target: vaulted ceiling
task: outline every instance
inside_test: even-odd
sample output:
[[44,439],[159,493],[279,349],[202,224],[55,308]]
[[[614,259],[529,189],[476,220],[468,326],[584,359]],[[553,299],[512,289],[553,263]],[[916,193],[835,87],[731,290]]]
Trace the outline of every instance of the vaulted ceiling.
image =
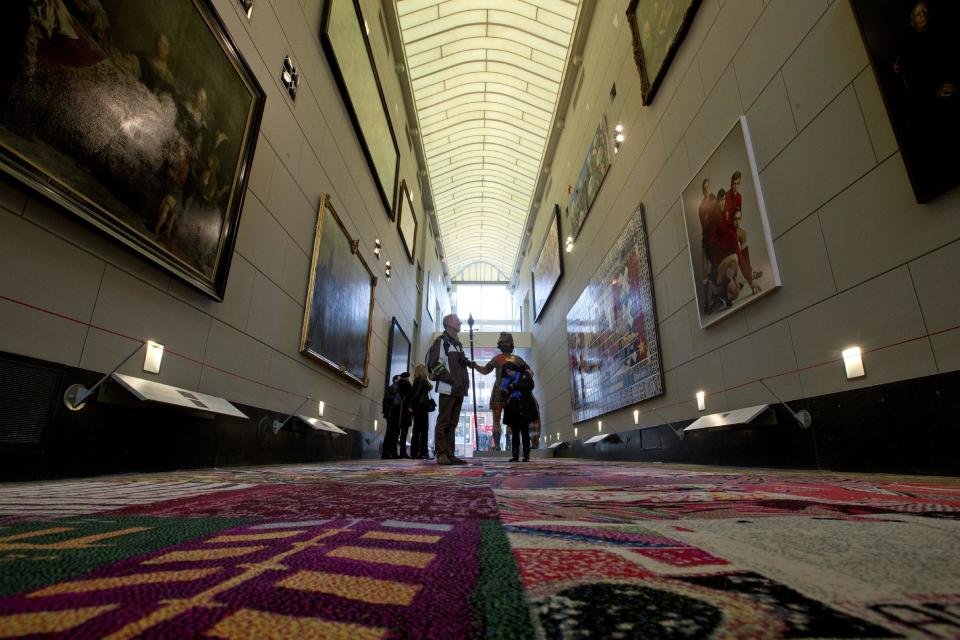
[[554,117],[579,9],[579,0],[397,0],[397,10],[434,204],[449,272],[453,279],[509,280],[516,260]]

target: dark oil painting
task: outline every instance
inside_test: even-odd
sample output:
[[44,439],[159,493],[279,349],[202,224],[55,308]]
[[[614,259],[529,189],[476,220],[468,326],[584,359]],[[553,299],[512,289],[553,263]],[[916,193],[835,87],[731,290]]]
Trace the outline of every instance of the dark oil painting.
[[320,200],[301,338],[301,352],[334,369],[353,381],[365,387],[368,383],[369,343],[372,329],[374,296],[376,278],[358,250],[358,242],[351,237],[332,205],[328,194],[323,194]]
[[263,108],[264,94],[207,0],[6,0],[0,32],[0,164],[8,172],[213,298],[222,299],[252,154]]
[[960,164],[957,160],[957,152],[960,147],[960,45],[957,34],[960,23],[960,4],[954,0],[851,0],[918,203],[926,203],[957,185],[960,180]]
[[543,244],[532,269],[532,288],[534,304],[534,314],[535,322],[539,320],[559,281],[563,274],[563,268],[562,251],[560,245],[560,212],[559,205],[554,205],[553,218],[549,227]]

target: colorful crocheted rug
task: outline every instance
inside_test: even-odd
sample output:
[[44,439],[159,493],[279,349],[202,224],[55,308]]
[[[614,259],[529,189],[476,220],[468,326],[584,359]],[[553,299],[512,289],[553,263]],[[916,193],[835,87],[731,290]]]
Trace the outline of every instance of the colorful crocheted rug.
[[960,637],[960,481],[949,479],[734,470],[555,460],[519,464],[485,461],[458,468],[410,461],[225,469],[0,486],[0,637],[133,638],[561,638]]

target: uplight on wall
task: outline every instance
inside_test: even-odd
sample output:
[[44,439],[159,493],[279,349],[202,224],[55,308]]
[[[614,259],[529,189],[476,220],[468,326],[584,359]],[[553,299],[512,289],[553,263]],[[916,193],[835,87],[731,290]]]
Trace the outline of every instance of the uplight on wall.
[[696,394],[697,405],[698,411],[705,411],[705,391],[698,391]]
[[572,251],[574,247],[574,241],[572,236],[568,236],[565,241],[565,249],[567,253],[572,252]]
[[619,151],[622,144],[625,140],[624,129],[622,123],[618,123],[615,127],[614,146],[614,152],[616,155]]
[[375,238],[374,247],[373,253],[377,260],[381,259],[380,258],[381,250],[382,247],[380,238]]
[[633,413],[634,424],[637,425],[639,424],[639,410],[634,410]]
[[843,350],[842,355],[844,362],[847,380],[865,376],[865,372],[862,360],[862,353],[860,347],[855,346]]
[[147,348],[143,368],[144,372],[156,374],[160,372],[164,349],[164,345],[151,341],[147,341]]
[[598,421],[598,432],[602,432],[602,421]]
[[378,428],[378,420],[376,419],[374,419],[373,424],[374,431],[376,432]]
[[385,276],[388,281],[389,281],[391,276],[392,270],[391,262],[388,259],[385,263]]
[[578,435],[578,428],[575,427],[574,430],[574,436],[577,437]]
[[324,414],[325,406],[325,402],[323,401],[318,401],[318,414],[321,418]]

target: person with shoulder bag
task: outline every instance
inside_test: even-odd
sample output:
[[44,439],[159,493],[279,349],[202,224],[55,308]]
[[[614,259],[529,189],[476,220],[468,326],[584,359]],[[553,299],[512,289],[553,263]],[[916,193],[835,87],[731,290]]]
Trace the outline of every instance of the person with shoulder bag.
[[534,387],[533,377],[528,369],[521,369],[511,361],[504,365],[504,372],[501,387],[505,397],[505,401],[503,417],[504,423],[511,428],[512,436],[512,454],[511,463],[520,461],[520,448],[522,439],[522,462],[529,462],[530,448],[530,436],[529,429],[530,423],[539,417],[532,391]]
[[421,363],[415,367],[411,404],[413,411],[413,430],[411,442],[410,456],[414,459],[429,459],[427,446],[428,442],[428,434],[429,412],[435,409],[435,403],[430,396],[430,391],[433,387],[429,380],[428,371],[425,364]]

